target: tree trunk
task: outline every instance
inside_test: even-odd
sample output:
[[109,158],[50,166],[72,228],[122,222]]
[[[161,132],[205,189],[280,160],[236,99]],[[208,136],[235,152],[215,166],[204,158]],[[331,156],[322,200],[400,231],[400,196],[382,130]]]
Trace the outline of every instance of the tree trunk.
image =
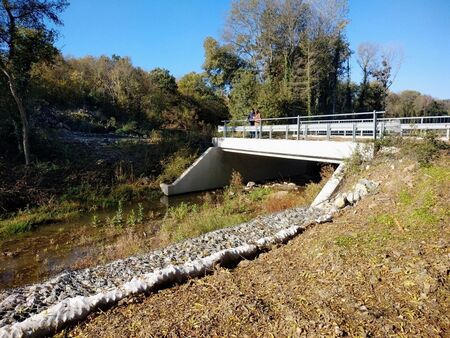
[[13,96],[16,102],[19,112],[22,124],[22,136],[23,148],[25,159],[25,164],[29,166],[31,162],[30,157],[29,134],[29,130],[28,117],[24,106],[21,99],[17,94],[11,82],[10,83],[10,89]]
[[361,91],[358,100],[358,107],[359,111],[365,111],[365,99],[367,87],[368,72],[367,67],[365,67],[361,70],[363,70],[363,77],[361,87]]
[[28,165],[31,163],[30,155],[29,136],[29,130],[28,117],[24,106],[20,97],[17,92],[12,79],[9,73],[4,69],[2,69],[4,74],[7,76],[10,90],[13,97],[16,103],[18,109],[22,124],[22,138],[23,148],[25,159],[25,164]]
[[310,116],[312,115],[311,106],[312,102],[312,95],[311,90],[312,92],[311,79],[311,72],[310,45],[308,40],[307,45],[307,53],[306,74],[306,78],[307,76],[306,83],[307,104],[307,115]]
[[14,129],[14,133],[16,137],[18,149],[19,153],[22,153],[23,151],[22,143],[22,139],[18,124],[17,123],[13,117],[12,120],[12,121]]

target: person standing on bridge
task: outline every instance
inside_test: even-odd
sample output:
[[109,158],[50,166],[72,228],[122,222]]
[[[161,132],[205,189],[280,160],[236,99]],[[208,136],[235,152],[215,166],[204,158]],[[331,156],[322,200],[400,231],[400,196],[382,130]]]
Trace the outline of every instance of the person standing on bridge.
[[[253,107],[248,115],[247,120],[248,120],[251,127],[255,125],[255,111]],[[250,131],[250,138],[254,138],[255,137],[255,133],[254,131]]]
[[[259,132],[259,130],[260,127],[262,122],[261,117],[261,115],[258,109],[257,108],[254,119],[255,122],[254,122],[256,129],[256,137],[258,138],[262,138],[261,132]],[[258,134],[258,132],[259,133],[259,137]]]

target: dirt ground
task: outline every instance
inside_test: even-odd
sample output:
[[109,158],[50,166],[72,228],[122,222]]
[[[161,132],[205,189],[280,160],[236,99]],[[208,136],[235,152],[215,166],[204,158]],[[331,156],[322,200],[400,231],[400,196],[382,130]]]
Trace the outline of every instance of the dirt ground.
[[287,244],[261,255],[253,261],[243,261],[233,270],[218,268],[208,276],[149,295],[126,300],[113,309],[91,315],[86,322],[58,334],[59,337],[282,337],[290,336],[415,337],[450,337],[450,216],[449,212],[450,170],[449,154],[445,154],[430,167],[421,169],[413,160],[397,158],[395,163],[385,156],[354,175],[380,181],[379,190],[352,207],[344,209],[332,222],[311,227]]

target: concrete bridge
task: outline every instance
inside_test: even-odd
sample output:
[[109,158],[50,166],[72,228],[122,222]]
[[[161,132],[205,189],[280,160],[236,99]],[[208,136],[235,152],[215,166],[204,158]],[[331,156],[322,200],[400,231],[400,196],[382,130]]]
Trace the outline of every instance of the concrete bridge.
[[217,129],[224,136],[212,139],[213,147],[208,148],[173,184],[161,184],[161,189],[166,196],[218,188],[228,185],[233,171],[238,171],[243,177],[244,181],[262,181],[270,179],[283,179],[304,174],[312,170],[317,170],[317,163],[341,164],[357,150],[367,157],[371,157],[373,153],[373,143],[367,142],[367,138],[375,138],[394,133],[401,135],[420,135],[423,131],[431,130],[441,133],[444,138],[449,137],[450,125],[450,117],[419,117],[396,119],[379,118],[384,112],[350,114],[350,118],[341,119],[349,115],[323,115],[314,117],[293,117],[274,119],[263,119],[258,126],[249,126],[247,120],[227,121]]

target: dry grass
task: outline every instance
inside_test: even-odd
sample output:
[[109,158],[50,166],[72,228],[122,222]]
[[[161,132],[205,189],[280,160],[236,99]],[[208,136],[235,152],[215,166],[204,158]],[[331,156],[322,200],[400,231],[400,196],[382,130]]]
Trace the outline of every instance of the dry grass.
[[320,177],[321,175],[321,181],[316,183],[312,182],[309,183],[297,193],[287,192],[270,194],[262,203],[262,207],[265,213],[272,213],[280,211],[299,206],[309,206],[313,201],[317,195],[334,172],[334,168],[331,166],[324,166],[321,170]]
[[59,335],[70,337],[270,337],[288,336],[417,337],[450,337],[450,293],[449,272],[450,221],[448,197],[450,190],[449,155],[444,155],[429,168],[420,168],[406,160],[391,167],[391,162],[379,158],[363,176],[381,181],[379,193],[367,197],[352,208],[343,210],[334,222],[310,228],[288,244],[261,256],[254,261],[244,261],[234,270],[218,269],[212,275],[145,297],[134,298],[107,312],[93,315],[84,323]]
[[262,206],[264,210],[268,213],[272,213],[280,211],[294,207],[298,204],[299,197],[293,194],[278,194],[276,193],[271,195],[264,201]]
[[160,238],[151,234],[151,228],[146,229],[144,228],[137,229],[129,228],[118,231],[118,229],[112,228],[106,229],[105,238],[110,239],[104,244],[95,243],[92,249],[92,252],[83,257],[79,257],[74,263],[71,268],[75,270],[86,268],[113,261],[113,260],[125,258],[134,255],[151,250],[155,250],[163,245]]

